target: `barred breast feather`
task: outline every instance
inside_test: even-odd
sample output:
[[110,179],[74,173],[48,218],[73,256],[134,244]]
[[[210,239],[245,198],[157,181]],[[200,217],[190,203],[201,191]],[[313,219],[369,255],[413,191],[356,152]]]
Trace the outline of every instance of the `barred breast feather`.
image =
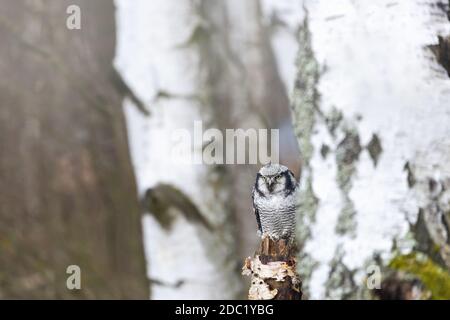
[[268,197],[261,196],[256,192],[254,192],[254,205],[255,213],[257,216],[257,221],[259,218],[259,229],[262,234],[266,234],[275,239],[284,238],[290,238],[295,234],[296,200],[297,193],[293,193],[285,198],[283,195],[275,195]]

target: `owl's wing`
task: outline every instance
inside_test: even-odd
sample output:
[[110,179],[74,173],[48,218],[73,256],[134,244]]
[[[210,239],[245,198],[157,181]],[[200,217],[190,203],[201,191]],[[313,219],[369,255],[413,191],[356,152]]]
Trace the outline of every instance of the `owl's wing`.
[[260,232],[262,233],[262,229],[261,224],[259,212],[256,206],[255,205],[255,197],[254,199],[255,192],[255,188],[253,188],[252,193],[252,201],[253,205],[254,213],[256,217],[257,225]]

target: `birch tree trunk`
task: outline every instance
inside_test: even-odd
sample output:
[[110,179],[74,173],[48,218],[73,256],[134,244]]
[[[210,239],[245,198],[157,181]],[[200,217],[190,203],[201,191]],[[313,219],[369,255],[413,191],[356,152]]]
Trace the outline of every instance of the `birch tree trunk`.
[[[194,122],[202,120],[203,130],[214,128],[221,129],[226,127],[228,122],[226,108],[233,103],[229,94],[229,72],[223,63],[226,53],[226,12],[222,1],[161,1],[118,1],[119,49],[117,64],[125,77],[143,99],[152,105],[152,116],[148,119],[142,117],[126,102],[126,106],[134,165],[137,173],[139,190],[142,194],[150,187],[152,194],[163,183],[172,190],[177,190],[177,198],[183,197],[189,205],[211,228],[188,219],[189,211],[185,206],[168,206],[167,210],[153,207],[152,213],[144,218],[145,241],[147,257],[150,262],[148,273],[154,284],[152,299],[228,299],[238,297],[242,292],[235,238],[229,185],[231,185],[230,175],[226,166],[194,164],[194,158],[201,157],[204,142],[193,145],[193,158],[180,156],[186,163],[174,162],[173,151],[177,145],[172,136],[173,131],[184,129],[189,142],[193,138]],[[164,227],[161,223],[166,215],[172,216],[170,223]]]
[[[161,156],[151,159],[141,150],[148,147],[150,153],[154,146],[161,146],[149,140],[162,141],[169,149],[173,141],[156,138],[141,138],[153,136],[144,129],[159,126],[168,132],[173,129],[186,128],[191,131],[194,120],[203,120],[207,127],[211,126],[222,130],[226,128],[281,128],[281,134],[288,143],[280,147],[287,161],[292,161],[292,167],[298,167],[298,157],[295,141],[289,124],[281,120],[289,114],[287,92],[278,75],[276,62],[272,54],[258,0],[252,1],[195,1],[185,5],[186,9],[175,9],[175,12],[186,10],[182,15],[165,24],[163,29],[180,29],[188,23],[190,27],[181,35],[171,31],[145,32],[151,44],[136,44],[136,51],[146,48],[147,57],[137,60],[133,57],[133,66],[148,65],[148,73],[138,70],[139,75],[128,77],[129,81],[137,88],[145,84],[151,87],[150,93],[148,89],[137,90],[150,102],[155,102],[155,118],[160,117],[158,109],[165,110],[162,106],[168,103],[176,106],[171,114],[164,111],[164,122],[155,120],[141,125],[141,131],[134,115],[129,114],[132,145],[137,140],[134,150],[136,168],[139,176],[158,162],[166,162],[164,169],[142,184],[142,193],[149,186],[154,186],[163,181],[189,191],[188,196],[200,207],[202,203],[211,201],[218,195],[211,195],[210,199],[204,198],[204,189],[209,189],[209,183],[205,183],[196,177],[206,177],[216,170],[212,167],[193,174],[189,181],[182,178],[190,169],[184,165],[177,170]],[[242,259],[255,249],[257,244],[256,225],[251,203],[251,191],[258,165],[227,165],[227,171],[221,176],[228,184],[220,184],[223,191],[219,198],[231,205],[227,213],[217,212],[212,214],[228,216],[229,226],[217,225],[234,238],[236,242],[224,243],[233,253],[230,261]],[[160,288],[164,294],[156,297],[190,297],[191,286],[179,291],[180,287],[172,285],[180,282],[175,279],[167,280],[171,270],[164,274],[150,274],[157,283],[170,285]],[[132,72],[126,57],[133,49],[124,49],[123,58],[119,56],[118,63],[126,76]],[[124,5],[119,3],[119,25],[135,18],[128,7],[129,14],[122,15]],[[165,7],[155,4],[144,10],[154,10],[156,15],[170,14],[171,7]],[[150,55],[166,56],[166,52],[176,56],[169,61],[149,60]],[[176,74],[185,69],[186,59],[193,62],[184,78],[178,80]],[[128,29],[135,34],[136,30],[148,28],[138,23]],[[192,183],[199,187],[195,196],[189,188]],[[213,297],[232,297],[230,291]],[[180,117],[180,104],[188,106]],[[161,48],[155,42],[170,41]],[[168,65],[177,65],[176,70],[166,70]],[[229,277],[240,277],[238,270],[233,270],[233,275]],[[187,277],[199,277],[187,270]],[[173,174],[173,178],[164,178],[168,171]],[[126,38],[124,47],[129,46],[130,41]],[[155,252],[159,250],[156,245],[152,247]],[[160,258],[156,263],[166,263]],[[209,295],[209,289],[202,294]],[[158,279],[166,277],[163,282]]]
[[391,272],[402,271],[417,279],[424,285],[416,298],[448,298],[449,278],[449,240],[450,122],[450,80],[448,76],[448,39],[450,29],[448,5],[431,1],[379,1],[375,2],[347,1],[334,4],[327,1],[304,1],[305,13],[298,35],[297,73],[293,97],[293,117],[303,162],[302,189],[298,237],[303,246],[299,260],[301,276],[311,298],[349,299],[370,297],[366,286],[367,266],[373,264],[380,266],[385,280]]

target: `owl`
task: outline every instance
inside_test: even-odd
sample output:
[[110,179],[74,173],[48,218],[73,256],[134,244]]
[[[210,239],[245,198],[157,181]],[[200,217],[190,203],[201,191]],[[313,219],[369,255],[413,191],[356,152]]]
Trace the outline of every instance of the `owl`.
[[256,181],[252,193],[254,211],[260,235],[269,235],[273,240],[283,239],[290,240],[294,239],[296,210],[298,206],[298,184],[292,172],[285,166],[277,164],[269,164],[262,167],[257,174]]

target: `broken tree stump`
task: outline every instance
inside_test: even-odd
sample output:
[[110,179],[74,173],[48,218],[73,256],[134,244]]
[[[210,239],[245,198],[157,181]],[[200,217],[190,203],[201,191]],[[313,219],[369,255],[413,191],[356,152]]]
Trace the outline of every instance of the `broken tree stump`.
[[285,239],[275,240],[265,235],[261,241],[260,245],[253,258],[251,257],[246,258],[244,265],[242,269],[242,274],[251,276],[251,284],[249,289],[248,298],[251,300],[301,300],[302,294],[301,288],[302,284],[300,279],[296,271],[295,244],[294,242],[287,243]]

